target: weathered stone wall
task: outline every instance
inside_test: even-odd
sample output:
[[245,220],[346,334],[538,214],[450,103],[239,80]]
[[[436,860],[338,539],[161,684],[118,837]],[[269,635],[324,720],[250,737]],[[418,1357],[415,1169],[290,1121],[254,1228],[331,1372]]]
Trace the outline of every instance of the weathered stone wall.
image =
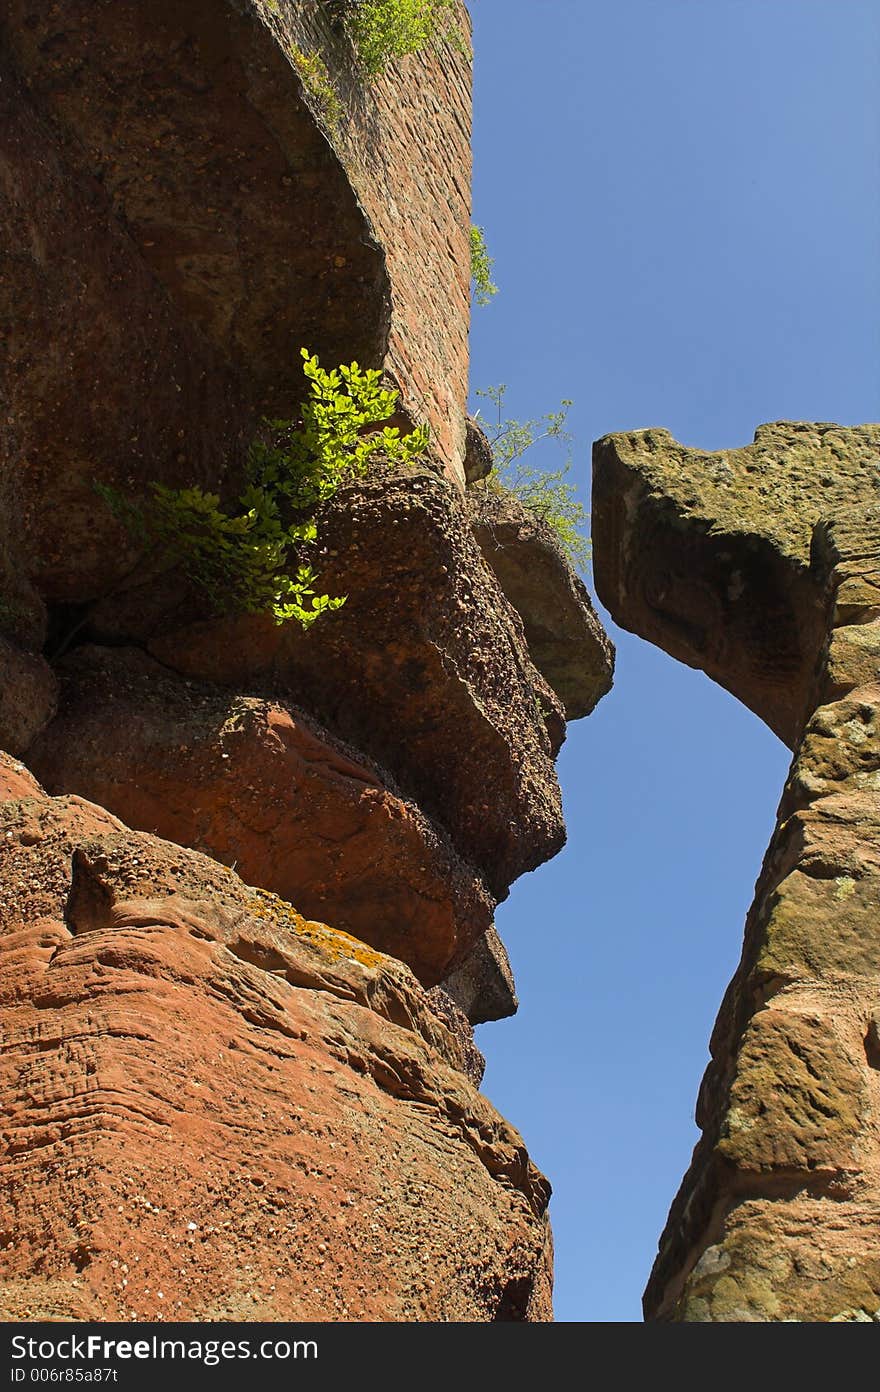
[[[400,387],[404,414],[432,425],[434,457],[456,482],[463,483],[469,309],[470,67],[468,53],[454,44],[405,61],[371,85],[354,76],[352,46],[316,0],[219,0],[62,0],[50,7],[12,0],[0,16],[2,130],[0,134],[0,322],[3,326],[0,570],[17,576],[20,591],[30,577],[49,602],[83,603],[120,581],[136,560],[125,535],[93,493],[95,478],[130,492],[154,481],[231,488],[259,417],[291,415],[302,395],[301,346],[318,351],[326,365],[351,360],[386,369]],[[337,92],[340,114],[331,124],[296,66],[296,53],[321,50]],[[457,21],[466,42],[470,24],[463,5]],[[63,546],[54,519],[66,517]]]
[[876,1243],[880,1201],[880,655],[880,428],[779,423],[761,428],[748,449],[708,455],[685,449],[663,431],[608,437],[595,447],[594,534],[598,591],[618,620],[722,681],[795,745],[795,755],[746,927],[743,956],[716,1023],[696,1116],[703,1134],[669,1218],[644,1303],[649,1318],[700,1321],[867,1320],[880,1318],[880,1262]]
[[283,41],[324,57],[341,105],[340,117],[329,125],[328,135],[341,155],[359,199],[384,250],[391,289],[391,309],[386,366],[400,386],[404,404],[416,419],[429,422],[439,455],[452,477],[463,482],[470,307],[471,129],[470,16],[460,0],[449,17],[458,37],[397,63],[367,86],[352,80],[351,49],[344,32],[329,20],[327,6],[315,0],[254,0]]

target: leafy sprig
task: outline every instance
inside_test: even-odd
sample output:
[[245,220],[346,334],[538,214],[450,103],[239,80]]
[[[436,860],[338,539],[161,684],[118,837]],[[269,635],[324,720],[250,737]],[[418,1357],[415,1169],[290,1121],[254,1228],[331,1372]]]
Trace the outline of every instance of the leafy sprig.
[[316,509],[334,495],[344,481],[364,475],[379,454],[392,463],[413,464],[428,448],[428,427],[422,426],[405,435],[396,427],[385,424],[397,409],[398,391],[381,385],[381,372],[351,363],[326,372],[315,355],[302,348],[303,372],[310,389],[295,419],[266,420],[248,455],[245,485],[233,510],[225,510],[218,495],[195,486],[177,490],[154,482],[146,500],[135,501],[104,484],[95,485],[99,494],[142,547],[157,546],[169,561],[178,564],[220,612],[269,612],[279,624],[294,620],[307,630],[322,616],[343,606],[347,597],[321,594],[315,588],[318,578],[303,552],[317,541]]
[[542,469],[522,461],[525,454],[540,442],[551,439],[570,446],[572,438],[566,427],[571,401],[563,398],[559,409],[529,420],[504,419],[506,386],[502,384],[477,391],[476,395],[489,401],[494,409],[493,418],[483,422],[492,450],[494,467],[481,485],[491,490],[512,493],[525,508],[551,528],[568,560],[578,568],[585,569],[589,561],[590,542],[584,531],[588,515],[569,479],[572,463],[571,456],[556,470]]

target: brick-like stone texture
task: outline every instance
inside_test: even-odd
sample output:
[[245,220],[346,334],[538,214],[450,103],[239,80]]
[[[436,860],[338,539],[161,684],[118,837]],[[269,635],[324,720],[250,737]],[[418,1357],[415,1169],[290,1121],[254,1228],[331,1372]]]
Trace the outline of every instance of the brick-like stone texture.
[[[466,45],[447,44],[402,61],[375,83],[360,78],[348,34],[330,22],[331,8],[315,0],[62,0],[48,7],[12,0],[0,8],[0,333],[0,394],[6,402],[0,444],[0,581],[6,598],[32,606],[28,582],[50,603],[82,603],[113,589],[137,562],[129,539],[94,493],[94,479],[137,494],[155,480],[234,493],[244,451],[261,416],[291,416],[303,394],[300,348],[309,347],[328,365],[353,360],[385,370],[401,389],[403,416],[430,423],[435,455],[452,479],[463,485],[469,303],[470,99],[469,21],[462,6],[458,22]],[[296,64],[303,52],[323,55],[340,114],[334,120]]]
[[451,476],[463,483],[468,377],[468,333],[470,312],[471,126],[470,18],[463,3],[456,4],[453,22],[461,41],[443,41],[427,51],[400,60],[368,85],[353,78],[351,47],[343,31],[328,20],[327,7],[313,0],[253,0],[285,42],[323,57],[342,106],[340,117],[328,131],[386,256],[391,289],[391,312],[386,366],[398,383],[408,412],[431,425],[437,451]]

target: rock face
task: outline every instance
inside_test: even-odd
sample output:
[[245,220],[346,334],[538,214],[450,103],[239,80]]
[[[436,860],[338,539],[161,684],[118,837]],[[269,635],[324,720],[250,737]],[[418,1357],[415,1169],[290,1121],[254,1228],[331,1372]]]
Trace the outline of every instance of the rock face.
[[100,641],[145,643],[153,657],[184,676],[239,688],[250,682],[273,683],[318,717],[323,725],[390,772],[402,792],[445,828],[459,853],[479,869],[496,899],[503,897],[513,879],[555,854],[565,842],[561,803],[553,760],[564,737],[565,722],[559,702],[532,662],[519,616],[506,602],[474,539],[463,503],[454,487],[427,469],[376,470],[368,478],[342,487],[321,514],[321,586],[332,594],[347,594],[345,606],[306,635],[293,624],[280,629],[265,619],[188,622],[171,603],[156,605],[152,586],[97,609],[90,632]]
[[52,792],[76,791],[117,814],[131,826],[202,851],[236,870],[245,881],[276,892],[310,917],[319,917],[405,961],[427,985],[435,984],[489,927],[494,903],[476,872],[460,860],[446,838],[415,806],[395,795],[377,769],[364,764],[295,707],[181,680],[140,650],[81,647],[62,663],[63,695],[59,716],[29,752],[29,764]]
[[710,454],[682,447],[663,429],[608,436],[594,446],[593,537],[597,591],[622,626],[648,638],[676,658],[706,672],[762,718],[792,748],[799,737],[813,697],[814,664],[827,634],[823,578],[811,566],[811,544],[816,523],[836,512],[880,498],[876,461],[880,438],[879,426],[845,428],[823,423],[779,422],[759,427],[752,446]]
[[505,947],[493,926],[476,942],[466,959],[445,978],[442,984],[444,990],[461,1009],[472,1025],[509,1017],[517,1012],[518,1002],[513,975]]
[[337,120],[326,120],[326,105],[306,88],[306,97],[321,118],[382,249],[391,286],[385,367],[400,387],[407,413],[430,424],[438,458],[449,477],[462,483],[469,362],[471,151],[471,106],[470,17],[464,0],[453,0],[448,15],[453,37],[406,59],[366,85],[358,77],[345,27],[332,19],[343,7],[305,0],[251,0],[284,52],[318,53],[341,108]]
[[[0,279],[0,321],[8,327],[3,364],[5,456],[0,474],[0,504],[9,500],[17,561],[53,602],[82,603],[116,584],[137,562],[127,538],[92,490],[96,478],[125,490],[151,482],[229,488],[259,416],[292,416],[301,397],[300,346],[318,351],[329,364],[352,360],[386,369],[403,390],[403,410],[433,427],[437,457],[454,478],[463,479],[469,268],[470,69],[464,52],[433,53],[370,90],[352,79],[352,49],[312,0],[147,0],[62,0],[51,7],[11,0],[0,17],[2,115],[0,244],[8,270]],[[330,125],[296,64],[300,55],[320,53],[341,112]],[[63,543],[54,518],[65,516]],[[418,176],[409,156],[420,149]]]
[[[476,1091],[484,1069],[471,1024],[513,1012],[516,991],[492,913],[515,879],[556,853],[566,837],[555,765],[568,717],[584,713],[610,684],[610,650],[574,577],[519,520],[514,571],[539,573],[555,618],[544,632],[535,583],[527,593],[477,538],[464,486],[491,465],[487,444],[466,420],[470,270],[470,20],[460,0],[448,12],[462,42],[440,42],[366,82],[338,6],[302,0],[10,0],[0,16],[0,397],[0,994],[5,1010],[0,1072],[0,1316],[8,1319],[545,1320],[552,1318],[548,1188],[515,1132]],[[263,615],[220,616],[159,547],[146,553],[117,522],[94,484],[109,485],[136,506],[155,482],[238,498],[246,451],[263,416],[293,418],[303,393],[299,348],[318,352],[326,368],[358,359],[400,390],[395,425],[428,424],[431,442],[418,468],[377,466],[321,506],[312,559],[324,590],[348,599],[307,633]]]
[[14,755],[25,751],[54,714],[57,690],[57,682],[50,667],[40,656],[20,650],[0,636],[0,745]]
[[877,1023],[878,976],[877,909],[880,884],[880,510],[877,500],[879,428],[780,423],[760,429],[751,448],[710,457],[685,450],[663,432],[608,438],[596,444],[594,510],[597,584],[601,598],[618,619],[715,676],[789,739],[796,751],[747,924],[743,956],[715,1028],[696,1115],[703,1134],[667,1224],[644,1303],[649,1318],[702,1321],[875,1319],[880,1308],[880,1267],[875,1238],[880,1215],[880,1082]]
[[461,1047],[406,968],[342,933],[304,920],[275,896],[250,890],[226,868],[151,837],[129,832],[115,819],[81,799],[30,797],[1,803],[0,990],[4,1006],[2,1226],[15,1239],[5,1245],[0,1303],[4,1318],[343,1320],[519,1320],[549,1317],[547,1184],[529,1162],[520,1139],[465,1079]]
[[20,761],[0,750],[0,802],[45,795],[44,791],[33,776]]
[[550,527],[521,504],[513,494],[476,487],[469,496],[474,534],[508,601],[521,616],[531,659],[561,702],[568,721],[587,716],[613,685],[614,650],[596,615],[585,585],[566,559]]

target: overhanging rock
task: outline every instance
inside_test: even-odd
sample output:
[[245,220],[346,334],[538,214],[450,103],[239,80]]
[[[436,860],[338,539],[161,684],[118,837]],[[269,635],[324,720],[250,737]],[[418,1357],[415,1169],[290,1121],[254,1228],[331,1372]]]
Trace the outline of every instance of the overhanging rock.
[[669,1218],[645,1298],[648,1318],[696,1321],[856,1321],[876,1319],[880,1296],[876,1233],[880,1218],[880,1101],[876,1017],[880,972],[877,920],[880,901],[880,474],[880,427],[779,422],[759,429],[752,447],[706,455],[680,446],[664,430],[606,437],[595,445],[594,537],[598,591],[617,620],[726,685],[795,748],[795,756],[746,926],[742,959],[720,1010],[696,1113],[702,1135]]

